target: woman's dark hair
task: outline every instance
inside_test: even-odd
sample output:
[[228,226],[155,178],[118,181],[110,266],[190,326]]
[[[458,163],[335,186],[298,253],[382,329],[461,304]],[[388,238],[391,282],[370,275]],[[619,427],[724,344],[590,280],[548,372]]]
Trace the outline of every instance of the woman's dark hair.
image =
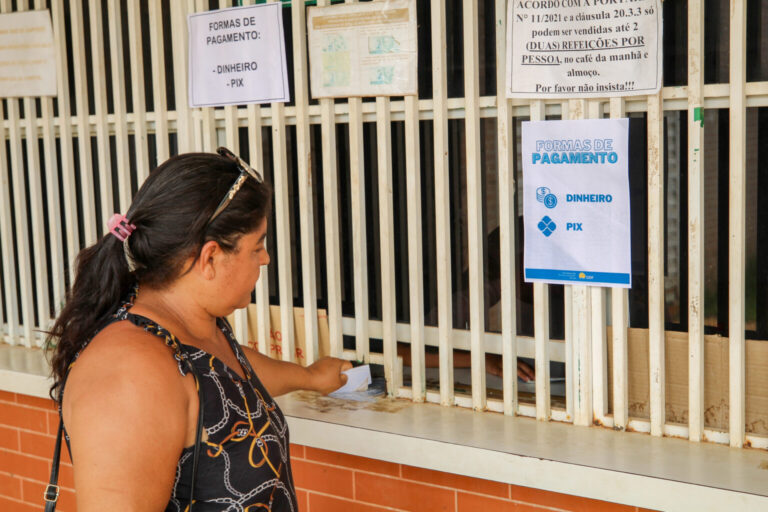
[[66,303],[48,335],[46,345],[52,353],[52,368],[54,380],[50,395],[56,400],[60,399],[60,388],[68,370],[76,355],[97,332],[106,325],[122,301],[137,283],[157,287],[169,284],[188,269],[181,268],[190,257],[196,258],[205,242],[214,240],[227,252],[235,251],[240,237],[257,229],[271,210],[271,187],[249,177],[224,210],[210,223],[210,218],[239,175],[241,171],[234,161],[218,155],[202,153],[191,153],[173,157],[154,170],[141,187],[125,215],[136,228],[127,240],[137,268],[134,272],[129,272],[122,242],[108,232],[94,245],[78,253],[74,283],[68,294]]

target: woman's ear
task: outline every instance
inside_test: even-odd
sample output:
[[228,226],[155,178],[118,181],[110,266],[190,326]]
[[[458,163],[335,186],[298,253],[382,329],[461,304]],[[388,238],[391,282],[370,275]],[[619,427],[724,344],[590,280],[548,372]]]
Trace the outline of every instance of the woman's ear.
[[218,261],[223,254],[222,249],[216,241],[208,241],[203,246],[201,250],[200,255],[195,265],[203,278],[209,280],[214,279],[216,275],[216,269]]

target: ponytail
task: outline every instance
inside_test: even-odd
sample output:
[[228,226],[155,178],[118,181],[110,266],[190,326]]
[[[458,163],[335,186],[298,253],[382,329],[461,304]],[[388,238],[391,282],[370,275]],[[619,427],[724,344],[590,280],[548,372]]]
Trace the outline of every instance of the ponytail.
[[51,389],[51,397],[58,401],[60,397],[60,387],[69,367],[76,355],[90,338],[107,322],[114,310],[115,305],[128,294],[135,283],[135,279],[128,269],[121,242],[108,233],[94,245],[81,251],[76,260],[76,269],[74,285],[68,294],[66,303],[46,339],[46,347],[54,352],[51,362],[54,379],[54,384]]

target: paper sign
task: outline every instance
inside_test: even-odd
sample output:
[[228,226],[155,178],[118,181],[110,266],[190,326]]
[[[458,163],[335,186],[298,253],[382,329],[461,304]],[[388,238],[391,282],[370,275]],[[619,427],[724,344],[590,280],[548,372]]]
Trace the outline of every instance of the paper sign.
[[50,14],[48,10],[9,13],[0,15],[0,97],[22,97],[55,96],[57,92],[55,51]]
[[289,95],[281,3],[266,4],[225,9],[189,15],[189,102],[191,107],[199,107],[256,103],[285,102],[289,100]]
[[582,283],[592,286],[631,287],[631,257],[629,183],[628,176],[628,119],[596,119],[591,120],[523,122],[522,131],[524,231],[524,276],[526,282],[537,281],[564,284]]
[[601,0],[517,0],[509,2],[507,16],[507,97],[531,98],[584,97],[604,97],[654,94],[659,91],[662,81],[662,10],[660,0],[635,0],[631,1]]
[[316,98],[350,96],[417,95],[417,47],[416,6],[414,0],[392,0],[383,2],[372,2],[309,8],[307,22],[312,96]]
[[341,387],[333,392],[333,394],[340,394],[347,393],[362,392],[367,390],[372,381],[369,365],[362,365],[342,372],[348,376],[347,382]]

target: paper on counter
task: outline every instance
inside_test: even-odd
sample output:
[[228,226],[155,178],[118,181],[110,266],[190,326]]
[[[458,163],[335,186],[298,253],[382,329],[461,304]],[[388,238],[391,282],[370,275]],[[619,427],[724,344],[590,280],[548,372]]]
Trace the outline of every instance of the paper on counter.
[[342,372],[347,375],[348,379],[345,385],[344,385],[332,393],[334,394],[341,393],[347,393],[362,392],[367,390],[372,381],[369,365],[362,365]]

